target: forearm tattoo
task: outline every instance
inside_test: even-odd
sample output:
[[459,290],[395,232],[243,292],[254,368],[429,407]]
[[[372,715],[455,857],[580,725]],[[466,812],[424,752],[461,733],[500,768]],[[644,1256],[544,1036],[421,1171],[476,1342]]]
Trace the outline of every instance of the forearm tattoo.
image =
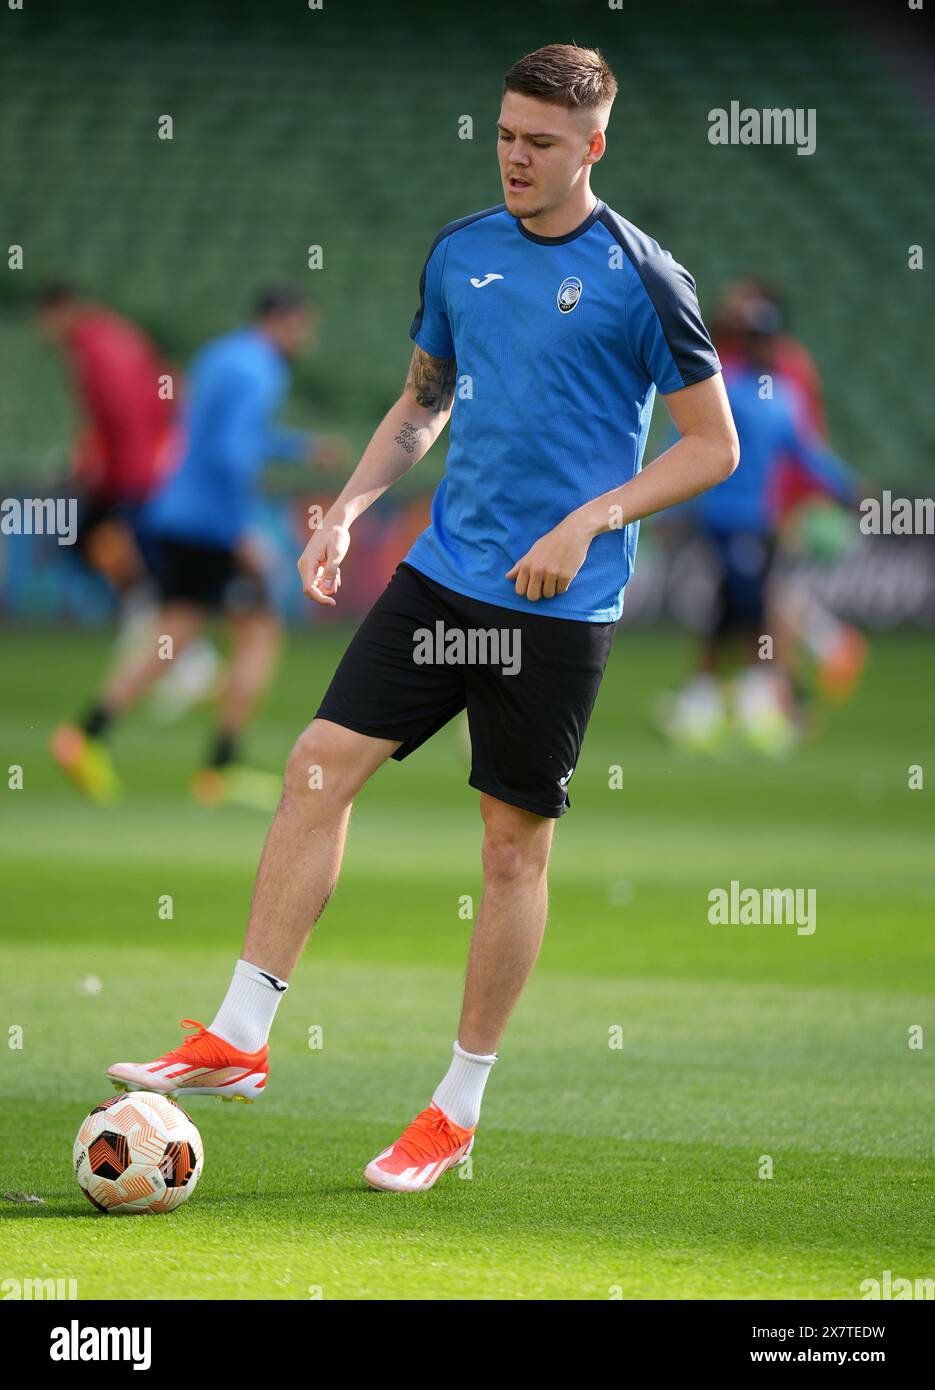
[[456,362],[454,358],[442,359],[429,355],[417,346],[411,360],[405,390],[420,406],[439,412],[449,409],[453,400],[456,370]]
[[403,424],[399,433],[395,438],[395,442],[408,454],[412,454],[417,446],[423,431],[407,420]]

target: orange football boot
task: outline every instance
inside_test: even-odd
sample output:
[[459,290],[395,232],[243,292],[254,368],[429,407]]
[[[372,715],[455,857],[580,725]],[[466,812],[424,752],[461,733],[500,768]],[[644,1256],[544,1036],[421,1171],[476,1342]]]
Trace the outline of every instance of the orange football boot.
[[57,728],[50,742],[50,750],[54,759],[79,791],[90,800],[102,806],[112,805],[120,799],[122,786],[109,751],[104,743],[87,735],[78,727],[68,725]]
[[845,627],[840,639],[820,667],[818,677],[819,692],[830,704],[841,705],[852,697],[862,675],[868,658],[868,645],[866,639],[855,628]]
[[394,1192],[427,1192],[445,1171],[464,1162],[472,1151],[476,1126],[466,1130],[454,1123],[433,1101],[408,1127],[394,1144],[374,1158],[364,1170],[364,1178],[371,1187]]
[[268,1045],[253,1053],[245,1053],[209,1031],[195,1020],[182,1019],[182,1027],[191,1026],[197,1030],[185,1038],[181,1046],[150,1062],[112,1064],[107,1073],[115,1087],[122,1090],[146,1090],[173,1096],[209,1095],[229,1100],[253,1101],[262,1094],[268,1078]]

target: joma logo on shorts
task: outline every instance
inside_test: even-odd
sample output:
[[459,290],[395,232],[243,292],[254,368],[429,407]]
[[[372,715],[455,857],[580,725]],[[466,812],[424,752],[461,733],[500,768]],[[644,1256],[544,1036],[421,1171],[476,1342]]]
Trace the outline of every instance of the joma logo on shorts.
[[515,629],[445,628],[443,620],[437,620],[434,629],[420,628],[413,633],[414,650],[413,659],[416,664],[487,665],[501,667],[503,675],[515,675],[521,668],[521,630]]

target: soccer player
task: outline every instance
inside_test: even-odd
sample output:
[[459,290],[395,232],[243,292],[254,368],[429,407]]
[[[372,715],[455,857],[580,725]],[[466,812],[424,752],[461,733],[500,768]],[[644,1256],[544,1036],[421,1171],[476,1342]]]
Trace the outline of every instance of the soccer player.
[[[776,552],[768,590],[766,628],[774,635],[778,661],[786,667],[800,706],[805,707],[794,669],[794,648],[800,643],[817,662],[817,686],[822,697],[832,703],[842,703],[854,693],[867,659],[867,643],[860,632],[834,615],[801,580],[788,572],[788,560],[800,541],[798,524],[805,509],[807,525],[823,534],[826,548],[839,551],[843,537],[838,527],[839,509],[827,506],[826,490],[793,453],[780,460],[772,491],[778,529]],[[781,294],[769,282],[755,276],[732,282],[724,293],[715,322],[715,345],[727,377],[735,366],[742,368],[746,352],[744,318],[751,303],[769,304],[777,316],[777,327],[772,339],[770,372],[780,377],[790,392],[792,408],[804,432],[823,442],[828,434],[820,375],[811,354],[785,327],[786,312]],[[808,505],[821,500],[821,508]]]
[[813,434],[791,388],[778,369],[782,351],[781,312],[773,300],[751,296],[735,304],[735,325],[729,361],[725,353],[724,381],[739,436],[743,466],[735,474],[682,509],[694,519],[716,562],[719,585],[712,624],[701,645],[698,673],[661,710],[660,725],[676,741],[702,751],[715,751],[726,729],[726,707],[718,679],[728,647],[739,641],[745,664],[737,685],[735,712],[739,729],[747,741],[762,752],[779,756],[789,750],[796,737],[786,656],[777,637],[770,660],[759,659],[758,640],[777,625],[766,620],[780,517],[783,475],[791,459],[812,488],[844,505],[856,503],[856,484],[850,472]]
[[228,800],[275,805],[280,780],[240,766],[236,760],[241,732],[274,671],[280,644],[280,624],[269,603],[262,572],[251,551],[249,533],[260,475],[270,458],[332,464],[337,460],[337,443],[278,425],[275,418],[291,382],[288,361],[300,353],[312,329],[313,315],[301,296],[288,287],[273,287],[259,294],[252,323],[206,345],[192,367],[186,415],[186,449],[180,464],[146,510],[146,526],[154,542],[154,565],[161,599],[154,640],[117,667],[81,724],[56,731],[52,752],[80,789],[100,800],[112,799],[119,785],[104,740],[118,718],[165,673],[167,650],[176,659],[201,631],[210,614],[222,611],[230,627],[233,649],[221,702],[220,721],[204,766],[193,781],[193,793],[208,804]]
[[[699,313],[693,279],[655,240],[605,205],[590,189],[591,170],[602,159],[616,81],[598,51],[552,44],[521,59],[506,75],[497,142],[504,203],[448,224],[430,246],[411,334],[416,343],[403,393],[379,425],[357,467],[298,562],[305,592],[316,604],[336,605],[355,519],[423,456],[453,415],[446,474],[434,497],[430,521],[353,638],[310,725],[289,756],[282,799],[261,860],[246,940],[227,995],[209,1029],[199,1024],[181,1046],[150,1062],[114,1064],[108,1071],[115,1084],[187,1095],[258,1097],[267,1083],[269,1030],[296,961],[338,878],[351,804],[359,789],[389,757],[402,761],[466,707],[474,751],[469,783],[478,793],[483,825],[483,896],[471,942],[462,1011],[450,1066],[423,1112],[364,1169],[369,1185],[400,1192],[425,1191],[472,1149],[484,1089],[505,1027],[539,951],[547,910],[547,867],[555,823],[570,805],[568,789],[603,673],[636,549],[638,520],[724,480],[737,464],[738,444],[713,347]],[[640,472],[655,390],[661,391],[681,438]],[[459,662],[456,651],[481,635],[506,637],[509,659]],[[439,633],[454,659],[428,655],[426,641]]]
[[72,286],[58,282],[43,287],[35,297],[39,333],[57,347],[68,364],[82,423],[73,451],[73,471],[80,490],[76,548],[89,567],[102,575],[120,596],[131,590],[146,574],[141,552],[141,521],[145,505],[169,467],[175,435],[175,402],[167,387],[172,370],[145,333],[129,320],[100,305],[83,300]]
[[[72,449],[72,472],[78,495],[78,530],[75,549],[82,562],[110,585],[119,603],[118,652],[134,649],[152,622],[154,598],[152,540],[145,523],[147,503],[178,461],[181,443],[178,418],[181,378],[138,325],[102,306],[82,299],[71,285],[59,281],[44,286],[35,297],[39,333],[59,349],[70,371],[82,426]],[[210,689],[219,663],[214,647],[207,641],[191,645],[167,672],[154,692],[164,713],[180,712]],[[87,791],[105,802],[115,790],[110,768],[91,759],[85,765]]]

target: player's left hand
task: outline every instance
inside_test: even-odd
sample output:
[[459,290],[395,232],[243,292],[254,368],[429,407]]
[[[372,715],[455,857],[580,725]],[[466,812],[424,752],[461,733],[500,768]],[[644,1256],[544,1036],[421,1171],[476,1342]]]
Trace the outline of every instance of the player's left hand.
[[523,557],[515,563],[505,576],[507,580],[516,579],[515,593],[532,601],[565,593],[586,559],[592,536],[576,515],[572,514],[539,539]]

